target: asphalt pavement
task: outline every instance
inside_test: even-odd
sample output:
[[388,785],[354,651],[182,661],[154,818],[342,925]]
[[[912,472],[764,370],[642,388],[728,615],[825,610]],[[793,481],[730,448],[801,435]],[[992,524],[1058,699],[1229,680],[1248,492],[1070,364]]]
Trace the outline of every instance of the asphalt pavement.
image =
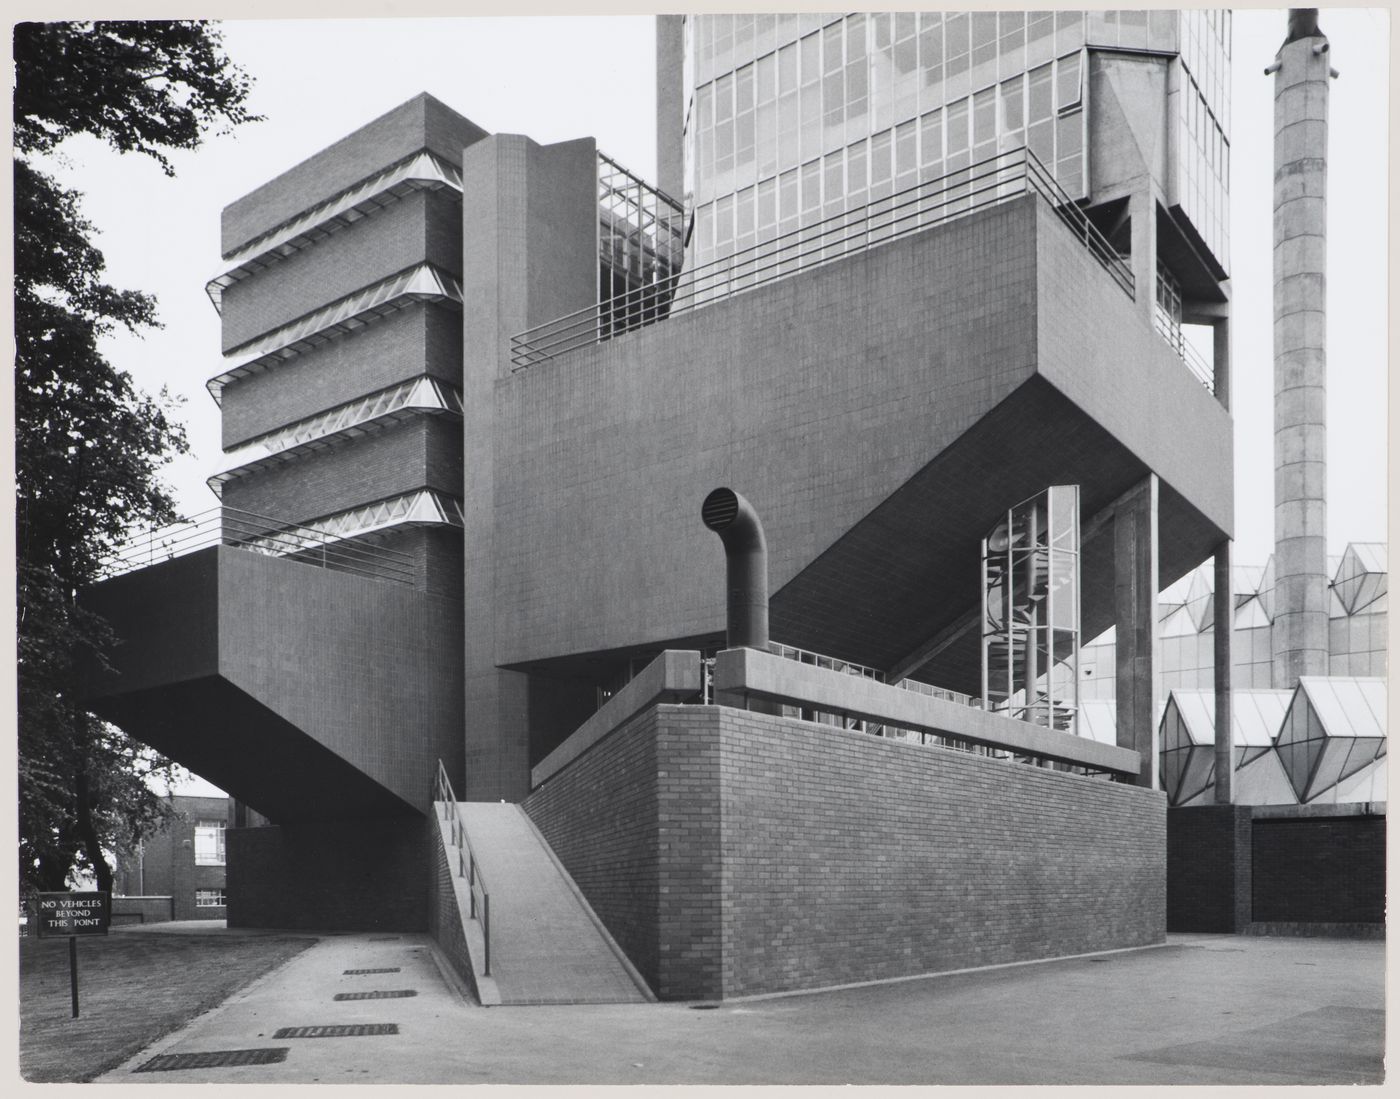
[[701,1004],[682,1003],[479,1007],[465,994],[426,935],[332,935],[105,1076],[98,1082],[628,1084],[1381,1084],[1384,1075],[1384,942],[1172,934],[1165,946],[788,996]]

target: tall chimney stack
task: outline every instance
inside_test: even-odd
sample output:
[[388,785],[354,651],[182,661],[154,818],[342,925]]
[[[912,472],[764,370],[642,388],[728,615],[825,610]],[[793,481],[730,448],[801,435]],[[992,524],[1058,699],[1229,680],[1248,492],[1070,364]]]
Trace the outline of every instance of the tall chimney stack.
[[1286,40],[1266,73],[1273,73],[1275,105],[1274,168],[1275,571],[1275,615],[1272,633],[1273,687],[1290,690],[1302,675],[1326,676],[1329,666],[1326,536],[1325,254],[1326,250],[1326,169],[1330,59],[1328,40],[1318,28],[1317,9],[1291,9]]

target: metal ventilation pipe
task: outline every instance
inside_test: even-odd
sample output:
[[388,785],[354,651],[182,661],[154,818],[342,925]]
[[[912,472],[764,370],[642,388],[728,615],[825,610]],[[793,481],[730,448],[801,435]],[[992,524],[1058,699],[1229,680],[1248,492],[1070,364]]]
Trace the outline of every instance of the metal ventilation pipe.
[[705,526],[719,536],[724,546],[726,555],[727,615],[726,647],[767,649],[768,639],[768,567],[766,542],[761,523],[754,508],[745,498],[725,486],[712,491],[703,501],[701,518]]

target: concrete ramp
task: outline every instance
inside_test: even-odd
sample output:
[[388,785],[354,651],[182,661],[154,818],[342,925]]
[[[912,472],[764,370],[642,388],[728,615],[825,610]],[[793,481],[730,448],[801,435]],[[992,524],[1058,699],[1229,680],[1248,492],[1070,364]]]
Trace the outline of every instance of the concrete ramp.
[[501,1004],[618,1003],[648,1002],[656,999],[599,920],[520,806],[503,803],[461,802],[461,814],[490,896],[491,972]]

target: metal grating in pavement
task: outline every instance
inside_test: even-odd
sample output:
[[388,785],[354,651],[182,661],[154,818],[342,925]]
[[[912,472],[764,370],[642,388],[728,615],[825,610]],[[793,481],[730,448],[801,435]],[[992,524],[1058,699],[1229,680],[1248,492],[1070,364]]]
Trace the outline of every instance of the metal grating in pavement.
[[401,971],[400,967],[382,967],[378,968],[357,968],[347,969],[343,971],[343,975],[359,975],[380,974],[397,973]]
[[135,1068],[133,1072],[148,1072],[271,1064],[285,1062],[290,1047],[268,1047],[264,1048],[168,1054],[159,1055]]
[[397,1023],[373,1023],[371,1024],[345,1024],[287,1027],[278,1029],[273,1035],[274,1039],[367,1036],[374,1035],[396,1035],[400,1032]]
[[417,995],[417,990],[408,989],[406,990],[379,990],[371,991],[338,993],[333,996],[333,1000],[338,1001],[387,999],[413,997]]
[[401,936],[395,935],[385,935],[381,936],[372,936],[367,940],[370,942],[377,942],[400,941]]

